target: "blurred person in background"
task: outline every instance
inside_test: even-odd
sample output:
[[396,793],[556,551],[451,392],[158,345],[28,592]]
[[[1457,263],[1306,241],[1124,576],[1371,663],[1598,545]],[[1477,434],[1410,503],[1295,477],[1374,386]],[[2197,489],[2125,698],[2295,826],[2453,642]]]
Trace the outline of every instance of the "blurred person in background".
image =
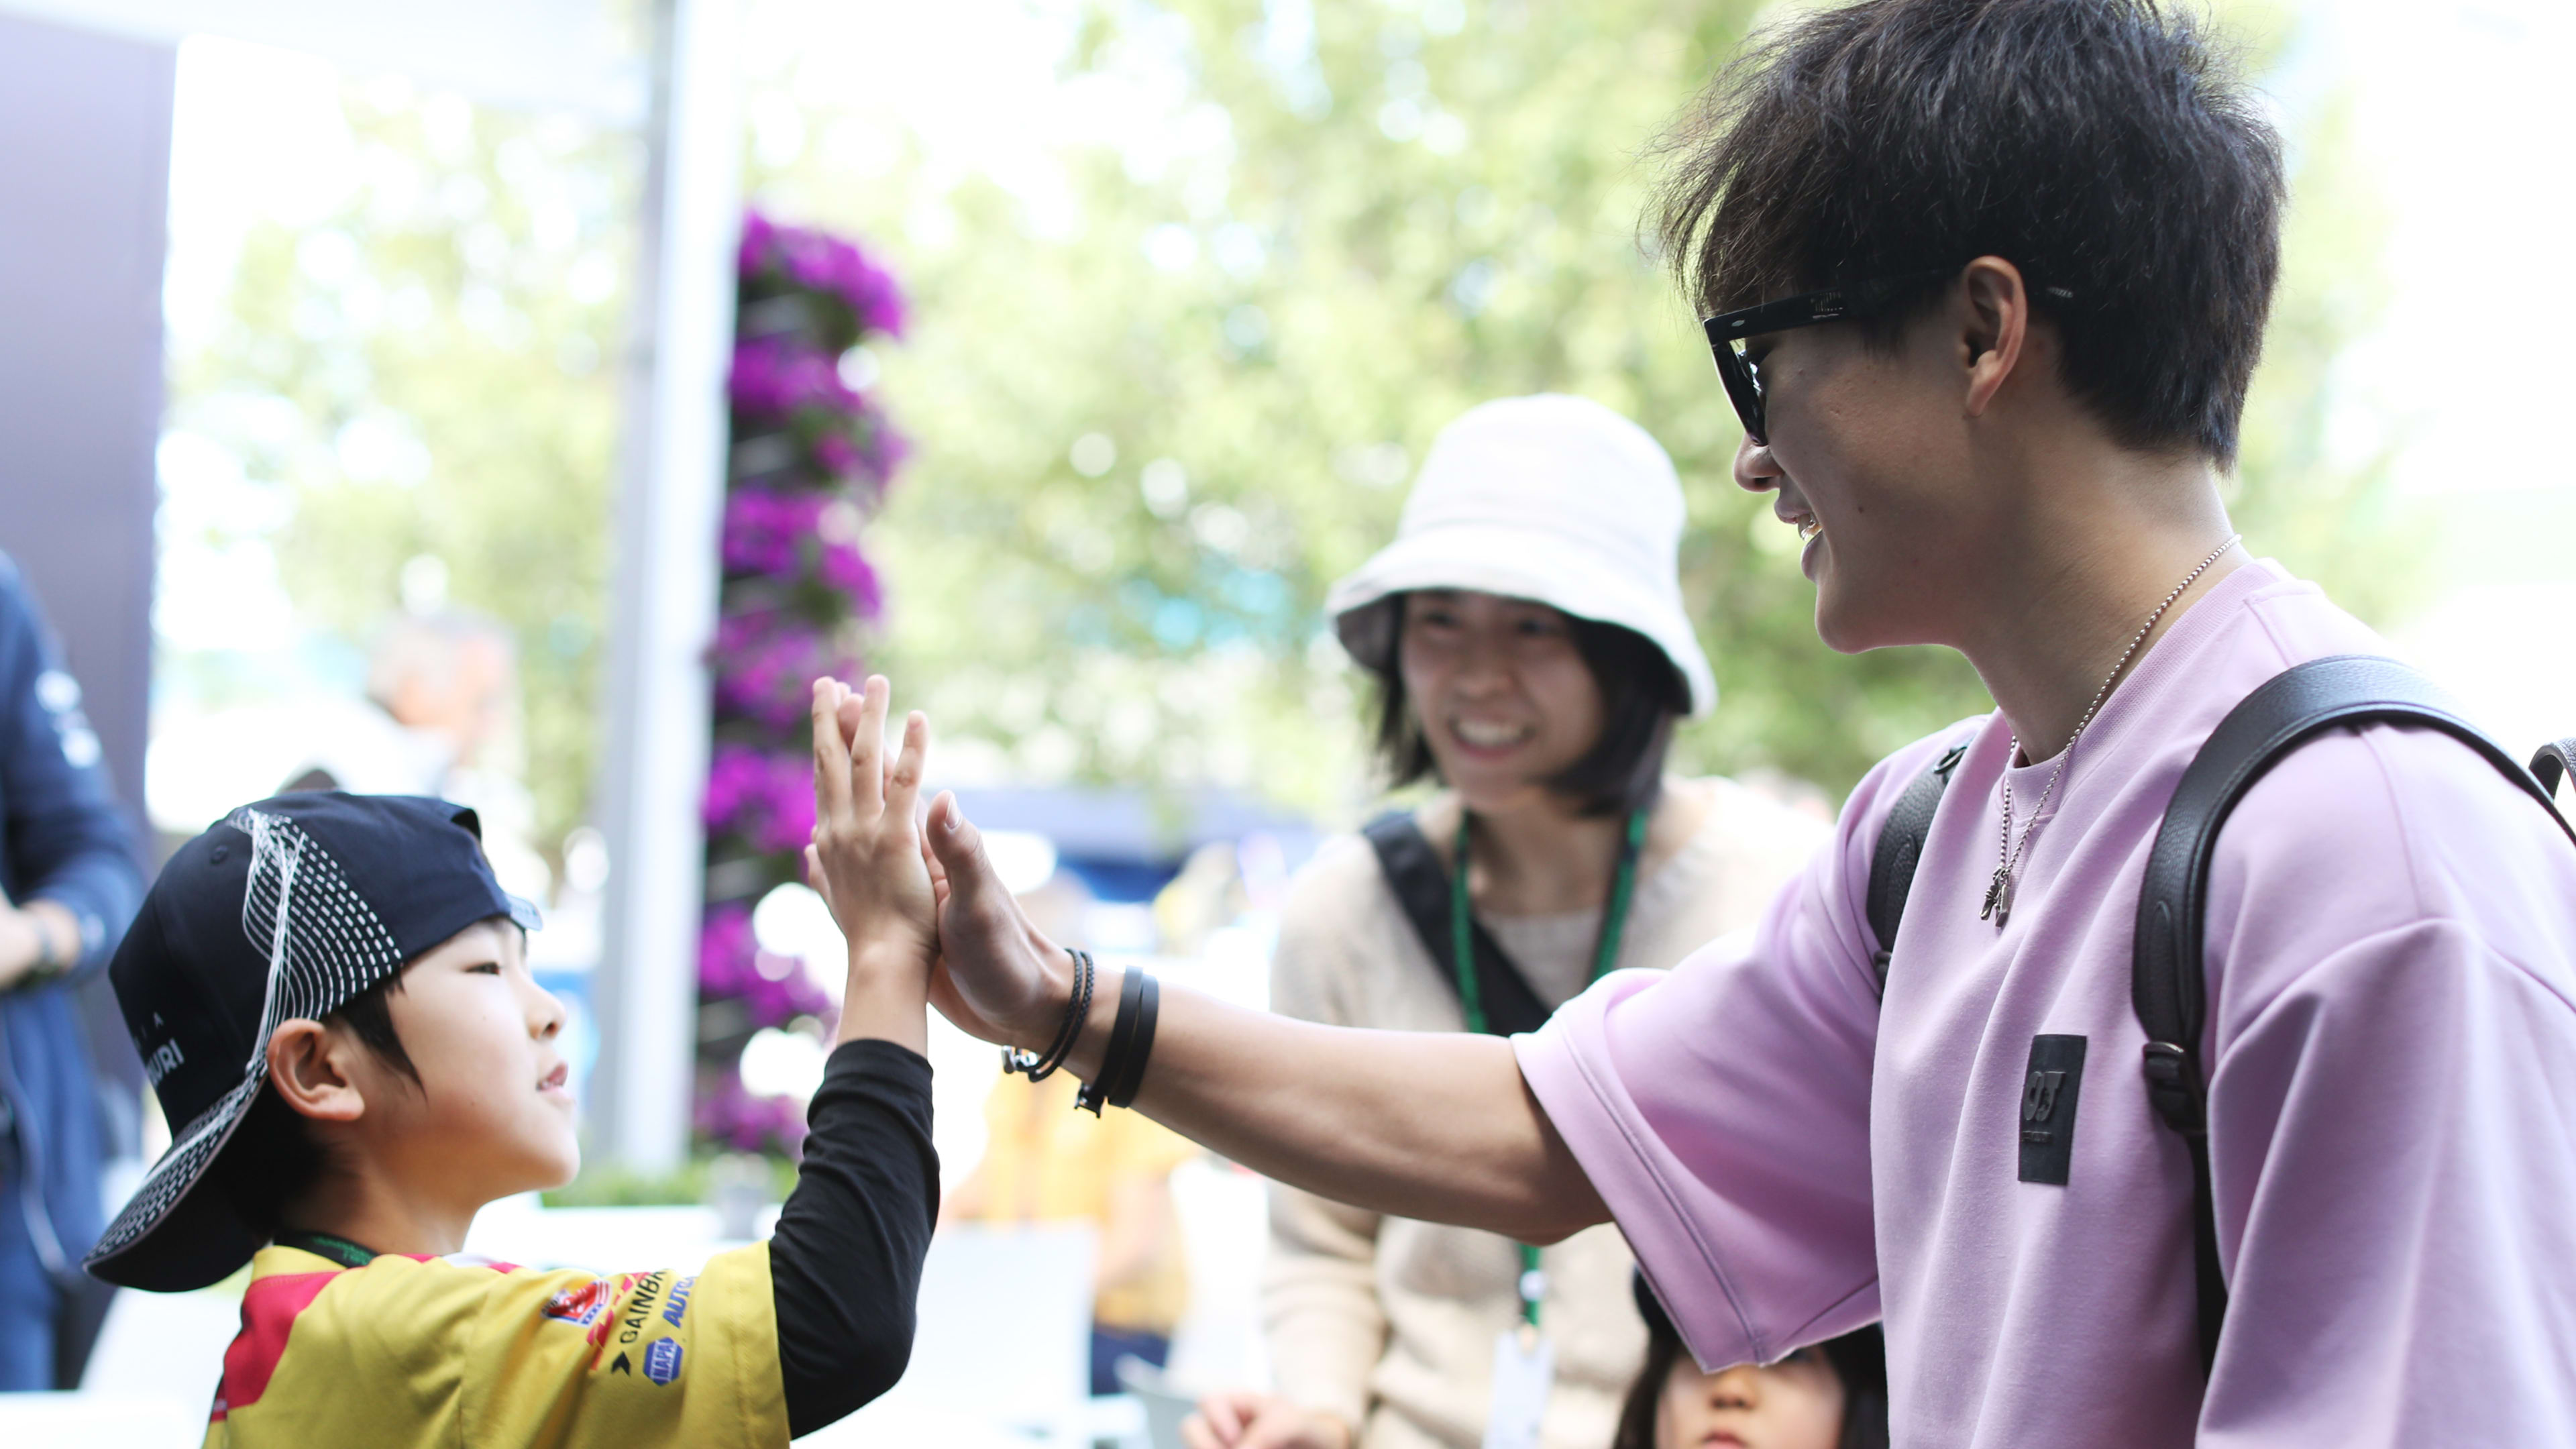
[[1693,1449],[1730,1445],[1740,1449],[1888,1449],[1891,1444],[1883,1337],[1876,1324],[1797,1350],[1771,1365],[1738,1364],[1712,1373],[1699,1368],[1640,1273],[1633,1279],[1634,1301],[1649,1330],[1645,1360],[1623,1406],[1611,1449]]
[[[80,1272],[80,1260],[102,1230],[100,1101],[75,997],[76,988],[105,965],[134,911],[143,887],[129,832],[112,801],[99,740],[80,710],[81,687],[61,666],[38,605],[14,564],[0,556],[0,1127],[0,1393],[76,1387],[77,1370],[104,1310],[104,1294]],[[168,1064],[145,1064],[156,1079]]]
[[1168,1362],[1171,1337],[1189,1297],[1188,1265],[1169,1184],[1173,1169],[1199,1152],[1197,1146],[1136,1113],[1118,1112],[1094,1118],[1073,1111],[1077,1080],[1059,1071],[1031,1085],[1007,1074],[996,1081],[985,1105],[989,1144],[976,1169],[941,1203],[940,1226],[969,1223],[998,1228],[1045,1223],[1089,1223],[1098,1230],[1089,1378],[1093,1395],[1117,1394],[1116,1363],[1131,1355],[1159,1368]]
[[[1344,645],[1378,685],[1377,749],[1395,786],[1431,779],[1443,787],[1411,816],[1393,815],[1325,848],[1292,885],[1271,975],[1274,1010],[1333,1025],[1418,1031],[1523,1031],[1614,966],[1665,969],[1716,936],[1745,927],[1824,835],[1824,826],[1725,779],[1668,777],[1664,757],[1677,721],[1714,705],[1715,686],[1682,604],[1676,569],[1685,505],[1669,457],[1641,427],[1593,401],[1545,394],[1484,403],[1442,430],[1408,499],[1395,541],[1332,590],[1328,602]],[[1485,1437],[1496,1339],[1531,1319],[1554,1346],[1554,1379],[1540,1441],[1549,1449],[1597,1449],[1609,1441],[1647,1340],[1630,1298],[1631,1257],[1615,1229],[1603,1225],[1537,1253],[1490,1233],[1384,1216],[1276,1186],[1265,1306],[1276,1395],[1218,1393],[1203,1402],[1191,1443],[1271,1449],[1474,1449]],[[1463,902],[1515,981],[1479,982],[1471,1009],[1449,911],[1461,852],[1467,857]],[[1436,949],[1403,898],[1400,875],[1427,897]]]
[[515,653],[510,635],[499,622],[456,610],[430,613],[402,612],[376,636],[369,654],[365,710],[360,718],[337,720],[290,783],[290,787],[443,798],[454,777],[477,767],[485,748],[501,735],[509,720],[516,692]]
[[551,872],[530,843],[535,831],[535,803],[506,757],[519,707],[515,639],[501,622],[472,612],[444,607],[431,611],[403,610],[380,631],[371,647],[364,705],[315,713],[315,737],[307,757],[282,787],[435,797],[476,808],[487,853],[505,889],[536,901],[550,898]]

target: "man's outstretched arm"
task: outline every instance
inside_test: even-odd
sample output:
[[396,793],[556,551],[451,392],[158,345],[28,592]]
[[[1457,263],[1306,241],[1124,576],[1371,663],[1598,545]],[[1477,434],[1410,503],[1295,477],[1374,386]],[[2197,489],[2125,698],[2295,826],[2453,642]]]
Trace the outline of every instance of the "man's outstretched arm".
[[[1609,1211],[1521,1078],[1512,1047],[1504,1038],[1454,1033],[1411,1033],[1327,1027],[1236,1007],[1185,989],[1164,988],[1150,1062],[1134,1106],[1176,1131],[1277,1181],[1375,1211],[1490,1230],[1525,1241],[1547,1242],[1609,1219]],[[945,794],[932,807],[926,833],[935,864],[945,875],[939,924],[941,964],[933,983],[933,1002],[958,1026],[987,1041],[1041,1051],[1055,1038],[1072,995],[1073,970],[1067,954],[1030,925],[992,870],[976,828]],[[1115,1019],[1119,972],[1104,966],[1067,1069],[1088,1082],[1096,1074]]]

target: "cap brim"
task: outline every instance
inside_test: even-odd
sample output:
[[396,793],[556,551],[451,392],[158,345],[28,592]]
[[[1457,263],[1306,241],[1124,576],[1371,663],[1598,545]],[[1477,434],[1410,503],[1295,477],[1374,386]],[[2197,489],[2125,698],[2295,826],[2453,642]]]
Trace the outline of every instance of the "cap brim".
[[188,1291],[218,1282],[248,1262],[267,1239],[242,1219],[224,1192],[205,1186],[208,1174],[247,1116],[266,1080],[260,1072],[224,1096],[181,1131],[86,1257],[84,1267],[95,1277],[125,1287],[164,1292]]
[[1627,628],[1649,639],[1668,657],[1688,688],[1693,716],[1707,714],[1717,699],[1713,674],[1681,604],[1639,580],[1620,574],[1542,532],[1499,525],[1465,525],[1433,529],[1400,538],[1330,588],[1325,605],[1347,647],[1364,662],[1393,646],[1385,624],[1363,612],[1398,593],[1427,589],[1455,589],[1535,600],[1577,617]]

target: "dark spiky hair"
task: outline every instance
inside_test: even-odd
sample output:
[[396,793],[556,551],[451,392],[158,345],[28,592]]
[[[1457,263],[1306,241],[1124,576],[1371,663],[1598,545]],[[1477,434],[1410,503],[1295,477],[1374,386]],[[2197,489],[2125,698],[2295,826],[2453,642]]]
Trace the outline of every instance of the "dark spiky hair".
[[1673,162],[1649,220],[1681,285],[1704,315],[1797,293],[1925,272],[1935,273],[1864,327],[1881,348],[1942,294],[1948,274],[1987,254],[2015,263],[2062,338],[2062,381],[2128,448],[2199,453],[2230,466],[2278,269],[2284,171],[2279,138],[2229,61],[2189,18],[2149,0],[1869,0],[1792,19],[1761,38],[1726,69],[1663,148]]

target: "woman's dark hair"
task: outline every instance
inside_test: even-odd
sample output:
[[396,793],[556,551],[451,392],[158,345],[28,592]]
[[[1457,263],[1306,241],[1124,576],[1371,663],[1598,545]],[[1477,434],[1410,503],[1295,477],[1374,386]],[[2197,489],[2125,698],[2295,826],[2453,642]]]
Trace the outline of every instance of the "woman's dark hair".
[[[1891,1439],[1883,1340],[1879,1327],[1871,1325],[1817,1345],[1837,1375],[1845,1397],[1837,1449],[1890,1449]],[[1654,1449],[1662,1389],[1685,1349],[1676,1330],[1640,1272],[1631,1280],[1634,1294],[1650,1335],[1644,1363],[1624,1402],[1611,1449]]]
[[2277,273],[2285,182],[2280,140],[2231,66],[2186,14],[2150,0],[1868,0],[1788,20],[1731,63],[1663,148],[1674,158],[1650,222],[1678,279],[1704,315],[1813,290],[1930,272],[1863,328],[1882,349],[1975,257],[1995,254],[2025,271],[2037,312],[2054,320],[2062,341],[2062,380],[2129,448],[2197,452],[2231,465]]
[[[1659,792],[1664,761],[1676,720],[1689,709],[1688,684],[1660,647],[1641,634],[1621,626],[1566,615],[1577,650],[1601,696],[1604,717],[1600,735],[1590,750],[1545,784],[1549,789],[1576,800],[1584,816],[1615,816],[1652,806]],[[1392,788],[1438,777],[1437,764],[1410,705],[1401,672],[1401,647],[1408,594],[1397,593],[1376,606],[1391,609],[1384,652],[1359,661],[1376,680],[1379,696],[1376,747]]]
[[[242,1122],[209,1169],[215,1183],[247,1225],[271,1237],[279,1229],[285,1209],[309,1191],[327,1164],[324,1149],[304,1118],[273,1091],[260,1090]],[[393,1024],[387,997],[402,986],[399,972],[372,985],[324,1018],[326,1023],[345,1024],[374,1055],[417,1085],[421,1079]]]

